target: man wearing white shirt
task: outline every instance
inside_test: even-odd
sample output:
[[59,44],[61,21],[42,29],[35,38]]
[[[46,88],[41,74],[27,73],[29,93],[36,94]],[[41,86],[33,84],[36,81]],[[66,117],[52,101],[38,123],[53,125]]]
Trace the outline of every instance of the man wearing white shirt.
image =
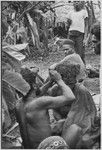
[[88,27],[87,24],[88,26],[88,19],[87,21],[88,15],[88,14],[86,10],[84,8],[84,3],[83,1],[79,2],[81,1],[75,1],[74,3],[73,1],[74,11],[73,9],[70,13],[69,11],[68,19],[71,20],[71,24],[69,30],[69,39],[73,40],[75,43],[75,49],[76,53],[78,53],[82,59],[85,64],[85,49],[83,44],[85,40],[84,37],[86,37],[87,31],[86,31]]

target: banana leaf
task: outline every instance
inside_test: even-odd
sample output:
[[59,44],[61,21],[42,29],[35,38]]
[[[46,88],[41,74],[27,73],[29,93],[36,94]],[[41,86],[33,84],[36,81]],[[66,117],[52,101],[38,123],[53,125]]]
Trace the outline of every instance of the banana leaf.
[[21,61],[25,59],[25,55],[24,55],[19,52],[17,52],[13,50],[10,48],[3,48],[2,50],[6,53],[14,58],[19,61]]
[[22,44],[10,45],[4,46],[3,49],[7,49],[6,48],[16,51],[20,51],[27,48],[28,44],[29,43],[26,43]]
[[[41,10],[35,9],[34,10],[34,14],[36,14],[36,16],[37,28],[38,26],[40,30],[39,30],[39,34],[41,34],[42,31],[43,41],[43,43],[45,47],[45,50],[49,49],[48,48],[48,33],[46,25],[46,20],[45,22],[47,15],[46,17],[46,13],[45,15]],[[39,18],[40,18],[40,19],[39,20]],[[39,23],[40,23],[40,24],[39,25]],[[41,30],[41,32],[40,31]]]
[[10,45],[2,43],[5,45],[2,47],[2,64],[3,62],[2,68],[4,72],[4,69],[8,68],[7,64],[8,65],[9,64],[13,70],[14,68],[15,70],[15,71],[19,72],[20,70],[21,64],[22,66],[22,62],[25,58],[25,55],[24,55],[21,53],[19,51],[26,48],[28,45],[28,43],[24,44]]
[[5,71],[4,76],[3,74],[2,80],[7,83],[12,87],[24,95],[26,95],[30,89],[30,88],[29,84],[25,81],[19,73],[10,71]]
[[2,82],[2,94],[7,104],[9,110],[13,110],[15,106],[17,100],[14,92],[11,87],[10,87],[8,83],[4,82]]
[[30,13],[26,13],[30,26],[30,28],[32,32],[31,31],[32,36],[32,39],[36,41],[33,41],[34,47],[35,45],[35,43],[38,50],[40,50],[40,43],[38,31],[36,23],[35,23],[29,14]]
[[31,28],[30,29],[31,34],[33,43],[34,47],[36,45],[35,40],[35,38]]
[[21,69],[22,62],[16,59],[8,54],[4,52],[2,52],[2,69],[3,73],[6,69],[9,70],[14,70],[18,72],[20,72],[20,67]]
[[10,127],[11,123],[11,119],[10,116],[6,102],[4,97],[2,95],[2,126],[3,130],[5,130]]

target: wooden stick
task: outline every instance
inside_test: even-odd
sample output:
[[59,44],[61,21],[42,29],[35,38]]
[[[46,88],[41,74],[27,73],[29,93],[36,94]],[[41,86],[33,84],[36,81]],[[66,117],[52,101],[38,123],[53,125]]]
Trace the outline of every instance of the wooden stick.
[[9,130],[5,135],[9,134],[10,132],[16,128],[19,124],[16,122]]
[[3,138],[7,138],[5,137],[12,139],[16,139],[18,137],[16,136],[17,137],[13,136],[4,134],[2,136]]

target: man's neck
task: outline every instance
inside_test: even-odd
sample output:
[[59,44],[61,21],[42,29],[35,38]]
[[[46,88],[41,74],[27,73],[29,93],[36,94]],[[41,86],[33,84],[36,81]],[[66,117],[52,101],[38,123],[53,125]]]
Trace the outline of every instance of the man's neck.
[[36,97],[36,92],[32,86],[31,88],[27,95],[23,98],[24,102],[27,102],[32,99]]
[[33,84],[29,93],[29,97],[31,97],[35,98],[36,96],[36,88],[35,90],[36,86],[34,85]]

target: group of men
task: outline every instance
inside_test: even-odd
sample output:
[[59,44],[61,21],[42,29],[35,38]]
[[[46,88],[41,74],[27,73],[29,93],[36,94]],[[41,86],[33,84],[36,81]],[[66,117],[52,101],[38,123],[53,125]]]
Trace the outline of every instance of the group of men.
[[[69,15],[69,19],[72,21],[70,26],[69,35],[70,40],[67,40],[63,42],[66,57],[61,61],[53,65],[48,69],[49,75],[44,83],[42,79],[39,85],[38,79],[39,75],[38,76],[39,68],[21,68],[21,74],[25,81],[29,83],[30,89],[26,96],[21,96],[23,97],[21,101],[19,101],[16,107],[16,118],[19,123],[20,131],[23,142],[22,144],[24,149],[67,149],[75,149],[88,148],[86,149],[95,148],[100,148],[100,128],[98,123],[97,125],[97,111],[92,97],[90,93],[87,88],[83,85],[83,81],[86,76],[85,71],[85,65],[83,45],[84,27],[84,19],[87,18],[87,14],[83,8],[83,2],[79,5],[75,2],[75,8],[74,12]],[[74,21],[77,19],[76,14],[82,21],[82,27],[81,24],[77,28],[76,26],[78,22]],[[73,48],[72,44],[74,40],[74,46]]]
[[[53,65],[48,69],[49,73],[48,77],[44,83],[40,84],[37,81],[39,69],[35,67],[36,68],[21,68],[21,74],[25,81],[29,83],[30,87],[29,91],[16,106],[16,116],[19,123],[20,131],[23,142],[22,144],[24,149],[35,149],[39,148],[39,144],[40,144],[42,149],[50,147],[45,145],[50,145],[50,138],[54,143],[56,148],[56,138],[57,140],[57,146],[59,149],[70,148],[91,148],[97,143],[99,143],[100,136],[99,127],[97,129],[96,117],[97,119],[97,111],[92,97],[88,90],[84,86],[81,81],[84,81],[83,74],[84,70],[83,63],[79,55],[74,52],[65,57],[62,61]],[[53,122],[51,122],[51,117],[53,118]],[[62,137],[63,139],[66,142],[62,142]],[[43,147],[41,143],[45,143]],[[61,138],[59,141],[59,137]],[[58,143],[60,146],[58,147]],[[45,142],[42,141],[45,140]],[[54,150],[54,146],[53,147]]]

